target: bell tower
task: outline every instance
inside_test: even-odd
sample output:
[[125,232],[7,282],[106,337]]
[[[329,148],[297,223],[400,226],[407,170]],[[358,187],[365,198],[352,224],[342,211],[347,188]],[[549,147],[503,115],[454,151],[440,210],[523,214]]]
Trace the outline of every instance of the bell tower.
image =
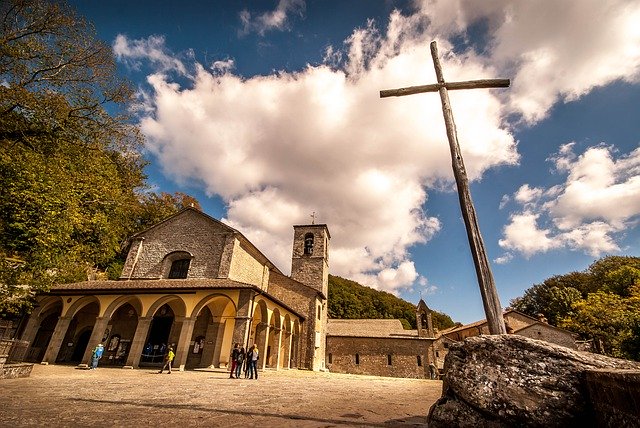
[[329,270],[328,261],[330,234],[326,224],[313,224],[311,225],[300,225],[294,226],[294,234],[292,258],[291,278],[309,286],[323,293],[325,297],[328,295],[328,278]]

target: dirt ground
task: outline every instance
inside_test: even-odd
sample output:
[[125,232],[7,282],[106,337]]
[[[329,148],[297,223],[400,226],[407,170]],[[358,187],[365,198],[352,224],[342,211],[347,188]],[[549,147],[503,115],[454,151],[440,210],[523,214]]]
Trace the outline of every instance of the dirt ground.
[[426,416],[430,407],[440,395],[442,386],[441,381],[374,377],[292,370],[270,371],[260,372],[259,380],[241,379],[230,379],[224,371],[174,371],[171,375],[159,374],[154,369],[141,369],[99,368],[95,370],[81,370],[71,366],[51,365],[47,366],[35,365],[30,378],[0,380],[0,427],[40,426],[65,427],[138,426],[275,427],[426,426]]

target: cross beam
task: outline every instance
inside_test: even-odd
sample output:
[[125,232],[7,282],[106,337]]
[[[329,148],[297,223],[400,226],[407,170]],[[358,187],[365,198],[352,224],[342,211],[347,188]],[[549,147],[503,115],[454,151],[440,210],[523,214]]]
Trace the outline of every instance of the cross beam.
[[432,41],[430,45],[431,53],[438,83],[429,85],[416,86],[405,88],[380,91],[380,97],[401,96],[427,92],[439,92],[451,154],[452,165],[457,187],[460,204],[470,246],[490,334],[506,334],[506,330],[501,307],[494,280],[488,260],[469,188],[468,180],[457,137],[456,129],[448,94],[448,90],[508,87],[511,82],[507,79],[491,79],[457,82],[445,82],[438,54],[436,41]]

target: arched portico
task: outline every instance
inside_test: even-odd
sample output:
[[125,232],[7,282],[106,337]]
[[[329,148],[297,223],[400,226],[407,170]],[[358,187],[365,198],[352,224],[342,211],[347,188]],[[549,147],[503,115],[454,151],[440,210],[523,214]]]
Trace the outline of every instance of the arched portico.
[[231,352],[237,307],[233,299],[225,293],[213,293],[201,299],[195,307],[191,315],[194,325],[190,338],[185,363],[186,367],[226,367],[229,363],[229,356]]
[[29,342],[29,347],[25,360],[32,362],[38,362],[42,361],[51,339],[54,333],[57,323],[62,314],[63,306],[62,298],[58,296],[48,296],[39,299],[38,304],[30,316],[28,321],[22,334],[21,339]]
[[267,351],[266,349],[264,365],[270,368],[279,368],[280,351],[282,334],[282,319],[279,310],[276,308],[272,311],[269,323],[269,329]]

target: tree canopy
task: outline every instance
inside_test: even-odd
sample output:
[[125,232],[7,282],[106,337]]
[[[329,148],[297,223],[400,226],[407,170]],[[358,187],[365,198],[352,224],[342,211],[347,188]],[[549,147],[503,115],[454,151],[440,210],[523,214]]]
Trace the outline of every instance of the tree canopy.
[[111,47],[96,38],[94,28],[63,1],[25,0],[7,0],[0,3],[0,179],[3,184],[0,190],[0,313],[18,311],[28,304],[34,292],[46,291],[52,284],[87,279],[87,269],[106,269],[118,262],[126,237],[196,200],[182,194],[171,195],[146,193],[145,161],[140,152],[144,139],[126,113],[134,91],[118,74]]
[[[350,319],[400,319],[405,329],[416,329],[416,306],[389,293],[372,289],[353,281],[336,276],[329,275],[329,284],[328,309],[329,318]],[[432,318],[435,327],[441,330],[455,325],[448,315],[432,310]]]
[[533,316],[543,314],[552,325],[563,327],[579,334],[582,339],[593,340],[597,351],[614,356],[640,360],[640,257],[609,256],[597,260],[583,272],[573,272],[552,277],[526,290],[523,296],[511,301],[511,306],[515,309]]

